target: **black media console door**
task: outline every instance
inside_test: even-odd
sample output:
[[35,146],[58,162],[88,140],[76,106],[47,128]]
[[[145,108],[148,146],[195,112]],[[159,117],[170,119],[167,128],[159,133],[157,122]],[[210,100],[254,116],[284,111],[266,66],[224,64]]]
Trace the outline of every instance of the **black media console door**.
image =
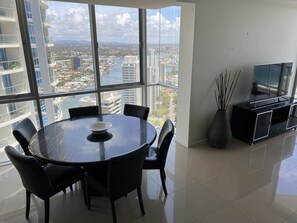
[[257,141],[263,139],[277,135],[289,130],[297,127],[297,104],[290,101],[284,102],[279,102],[265,106],[253,108],[249,105],[245,103],[243,104],[234,105],[232,113],[231,125],[232,135],[238,139],[252,144]]

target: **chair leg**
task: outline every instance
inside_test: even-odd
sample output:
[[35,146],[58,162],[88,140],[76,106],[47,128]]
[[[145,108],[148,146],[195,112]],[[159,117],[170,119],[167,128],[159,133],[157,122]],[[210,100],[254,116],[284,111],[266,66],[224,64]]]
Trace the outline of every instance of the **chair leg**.
[[[163,177],[166,181],[166,174],[164,169],[161,170],[162,172]],[[161,174],[161,173],[160,172],[160,174]]]
[[26,218],[29,218],[30,208],[30,198],[31,192],[27,190],[26,191]]
[[63,193],[66,193],[66,189],[63,189]]
[[160,176],[162,184],[163,189],[166,196],[167,196],[167,191],[164,177],[165,173],[164,169],[160,169]]
[[138,198],[141,211],[141,212],[144,217],[145,213],[143,202],[142,196],[141,187],[138,187],[137,190]]
[[44,222],[47,223],[49,222],[49,217],[50,207],[50,203],[49,199],[45,199],[47,200],[44,200],[45,209],[44,210],[45,213],[44,218]]
[[88,190],[88,186],[89,185],[85,184],[84,192],[84,196],[85,202],[87,206],[88,210],[92,209],[91,208],[91,199],[90,192]]
[[70,190],[73,191],[73,187],[74,186],[70,185]]
[[81,187],[82,191],[85,204],[87,205],[87,196],[86,191],[87,185],[83,177],[80,182],[81,182]]
[[114,201],[110,199],[111,207],[112,211],[113,223],[117,223],[117,221],[115,209]]

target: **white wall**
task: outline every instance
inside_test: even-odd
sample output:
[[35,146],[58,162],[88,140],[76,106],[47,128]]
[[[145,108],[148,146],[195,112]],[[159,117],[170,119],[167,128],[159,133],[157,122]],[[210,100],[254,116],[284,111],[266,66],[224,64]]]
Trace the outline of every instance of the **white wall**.
[[179,75],[179,86],[178,97],[177,116],[176,141],[183,145],[187,147],[189,141],[190,121],[191,97],[191,93],[192,85],[191,87],[192,77],[193,53],[195,22],[195,4],[188,3],[183,5],[181,12],[181,16],[182,18],[180,26],[181,27],[180,32],[185,35],[181,35],[180,42],[180,52],[179,61],[182,66],[179,66],[179,73],[183,75]]
[[[254,64],[288,62],[294,62],[293,70],[295,75],[297,56],[297,4],[289,0],[270,1],[265,0],[194,0],[192,2],[196,3],[195,16],[193,58],[192,66],[190,110],[189,117],[189,126],[188,131],[179,137],[177,132],[177,141],[183,142],[188,139],[188,146],[192,145],[206,138],[208,128],[212,120],[217,109],[215,103],[214,92],[214,78],[227,68],[232,70],[241,69],[242,73],[238,85],[231,103],[237,103],[248,99]],[[187,119],[179,117],[188,114],[178,110],[177,126],[179,129],[179,120]],[[187,84],[182,85],[185,81],[181,81],[179,85],[180,91],[187,87]],[[180,73],[181,79],[185,80],[183,76],[188,74]],[[181,69],[187,65],[180,63]],[[179,106],[183,98],[179,98]],[[187,35],[185,32],[181,35]],[[182,131],[186,131],[185,127]]]

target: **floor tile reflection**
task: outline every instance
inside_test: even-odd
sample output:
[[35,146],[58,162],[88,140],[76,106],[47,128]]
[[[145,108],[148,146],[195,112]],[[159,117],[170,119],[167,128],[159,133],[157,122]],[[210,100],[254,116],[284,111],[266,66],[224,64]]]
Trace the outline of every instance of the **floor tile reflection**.
[[[166,181],[168,196],[164,195],[158,170],[144,170],[143,175],[142,191],[146,215],[142,216],[139,208],[136,191],[131,193],[116,202],[117,217],[119,222],[154,223],[226,223],[279,222],[290,223],[297,222],[297,168],[296,131],[291,131],[273,138],[256,143],[252,146],[234,139],[229,148],[219,150],[209,147],[206,141],[191,148],[186,148],[174,141],[171,145],[165,170],[167,177]],[[13,166],[8,165],[0,168],[0,222],[43,222],[44,209],[43,202],[34,196],[31,203],[30,220],[25,220],[25,192],[18,174]],[[72,192],[68,189],[66,194],[60,193],[51,198],[50,222],[112,222],[111,213],[109,202],[106,198],[96,197],[92,199],[92,209],[88,211],[84,204],[80,186],[78,183]]]

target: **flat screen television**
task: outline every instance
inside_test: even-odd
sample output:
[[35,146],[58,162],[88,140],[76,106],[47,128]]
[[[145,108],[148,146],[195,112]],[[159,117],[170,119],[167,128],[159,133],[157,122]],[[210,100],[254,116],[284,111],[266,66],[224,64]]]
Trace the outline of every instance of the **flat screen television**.
[[256,65],[254,66],[253,77],[252,88],[250,96],[250,103],[256,103],[261,101],[265,101],[270,99],[277,98],[284,96],[288,96],[288,90],[290,82],[292,72],[292,68],[293,64],[292,62],[288,63],[282,63],[272,64]]

